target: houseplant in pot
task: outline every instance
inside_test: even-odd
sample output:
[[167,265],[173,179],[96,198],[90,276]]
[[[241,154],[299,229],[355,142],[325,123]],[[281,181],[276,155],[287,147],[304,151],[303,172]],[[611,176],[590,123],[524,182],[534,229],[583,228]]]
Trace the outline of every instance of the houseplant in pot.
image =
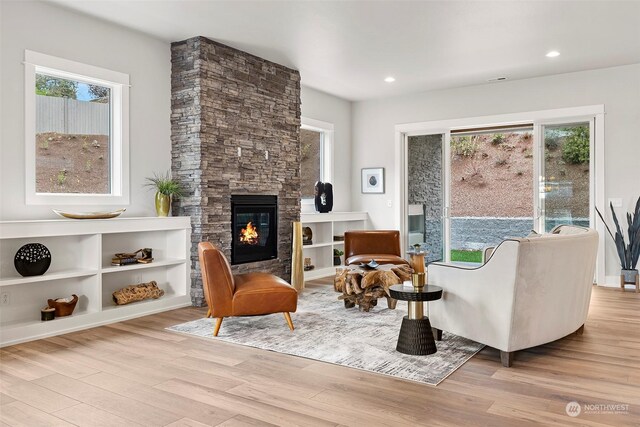
[[334,261],[333,262],[334,266],[338,266],[341,265],[341,257],[344,253],[343,251],[338,249],[334,249],[333,252],[334,257]]
[[180,197],[183,193],[180,185],[177,180],[172,179],[170,173],[168,171],[163,175],[159,175],[155,173],[153,178],[146,178],[148,182],[145,185],[156,189],[155,202],[156,212],[159,217],[167,217],[170,210],[172,197]]
[[600,212],[595,208],[615,243],[621,266],[621,274],[625,283],[636,283],[636,276],[638,275],[637,264],[640,257],[640,196],[636,203],[634,212],[626,214],[628,228],[627,232],[628,238],[628,244],[626,241],[612,204],[609,205],[616,228],[615,236],[611,231]]

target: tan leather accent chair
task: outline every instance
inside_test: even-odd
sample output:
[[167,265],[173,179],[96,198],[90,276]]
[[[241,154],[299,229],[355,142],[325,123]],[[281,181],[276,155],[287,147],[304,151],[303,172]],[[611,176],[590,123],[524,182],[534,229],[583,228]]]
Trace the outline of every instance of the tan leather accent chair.
[[400,240],[400,233],[396,230],[360,230],[345,232],[345,265],[350,265],[370,262],[373,259],[380,264],[409,264],[408,261],[401,257]]
[[259,272],[233,275],[229,263],[221,251],[209,242],[201,242],[198,246],[198,251],[201,268],[204,294],[209,310],[207,317],[213,316],[216,320],[213,336],[217,336],[224,317],[262,315],[282,312],[290,329],[295,330],[290,316],[290,312],[295,312],[297,308],[297,292],[292,286],[282,279],[271,274]]

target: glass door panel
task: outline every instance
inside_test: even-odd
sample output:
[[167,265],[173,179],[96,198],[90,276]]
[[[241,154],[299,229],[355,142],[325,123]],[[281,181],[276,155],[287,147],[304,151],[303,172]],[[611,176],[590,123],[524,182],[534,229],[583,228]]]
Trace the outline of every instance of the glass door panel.
[[541,159],[540,196],[541,227],[546,233],[559,224],[572,224],[588,227],[590,223],[590,213],[591,139],[591,129],[590,122],[574,123],[542,126],[543,144],[544,155]]
[[508,130],[461,133],[452,133],[450,141],[450,210],[448,208],[450,261],[471,263],[481,263],[483,259],[483,249],[498,244],[506,238],[527,236],[534,227],[533,152],[534,148],[532,127]]
[[429,135],[409,136],[407,140],[407,191],[407,234],[406,238],[407,246],[411,247],[417,244],[427,251],[425,258],[427,262],[444,259],[444,222],[443,215],[444,199],[443,162],[444,134]]

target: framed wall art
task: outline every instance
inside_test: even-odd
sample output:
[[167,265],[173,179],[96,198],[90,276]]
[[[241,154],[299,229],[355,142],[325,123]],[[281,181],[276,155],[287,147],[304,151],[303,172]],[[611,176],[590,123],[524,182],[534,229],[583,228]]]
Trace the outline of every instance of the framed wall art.
[[361,193],[379,194],[383,194],[385,192],[384,185],[384,168],[363,168],[362,172]]

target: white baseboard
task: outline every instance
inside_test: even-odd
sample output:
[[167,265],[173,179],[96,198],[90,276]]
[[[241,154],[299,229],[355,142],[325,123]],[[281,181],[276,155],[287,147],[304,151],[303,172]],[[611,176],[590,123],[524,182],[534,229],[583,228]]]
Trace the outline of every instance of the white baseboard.
[[606,283],[602,284],[597,284],[600,286],[610,287],[614,287],[619,288],[620,286],[620,276],[607,276],[606,275],[605,280]]

